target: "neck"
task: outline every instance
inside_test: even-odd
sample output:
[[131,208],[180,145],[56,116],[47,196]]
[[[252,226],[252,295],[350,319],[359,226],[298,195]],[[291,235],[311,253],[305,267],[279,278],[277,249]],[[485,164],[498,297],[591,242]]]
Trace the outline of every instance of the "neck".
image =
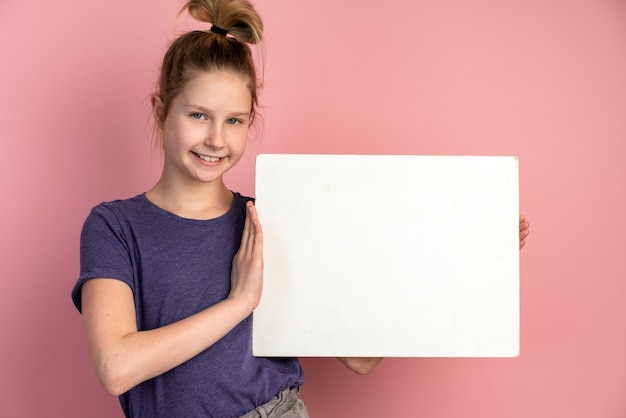
[[204,220],[211,219],[221,216],[230,209],[233,199],[233,194],[226,186],[221,179],[218,181],[207,183],[193,183],[184,185],[174,184],[162,176],[155,186],[146,193],[146,197],[153,203],[163,209],[185,218]]

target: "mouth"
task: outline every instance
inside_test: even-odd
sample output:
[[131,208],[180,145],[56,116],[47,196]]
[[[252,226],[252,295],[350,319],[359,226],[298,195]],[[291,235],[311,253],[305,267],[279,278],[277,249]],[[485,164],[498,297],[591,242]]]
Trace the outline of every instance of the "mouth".
[[216,162],[220,161],[223,157],[218,157],[201,154],[191,151],[193,154],[204,161],[209,162]]

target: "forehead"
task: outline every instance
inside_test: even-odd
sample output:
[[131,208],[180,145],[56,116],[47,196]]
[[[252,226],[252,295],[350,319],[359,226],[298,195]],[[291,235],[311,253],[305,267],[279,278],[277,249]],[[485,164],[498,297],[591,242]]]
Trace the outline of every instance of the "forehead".
[[209,72],[198,72],[191,77],[181,92],[180,97],[183,102],[197,102],[196,104],[204,106],[209,104],[218,105],[224,105],[229,104],[234,107],[243,106],[249,111],[252,103],[252,93],[247,79],[236,73],[224,71],[211,71]]

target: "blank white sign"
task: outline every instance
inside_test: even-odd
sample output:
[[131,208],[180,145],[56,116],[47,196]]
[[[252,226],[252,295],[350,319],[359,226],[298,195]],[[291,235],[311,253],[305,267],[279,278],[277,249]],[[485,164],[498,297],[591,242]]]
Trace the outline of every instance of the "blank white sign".
[[299,357],[304,356],[471,357],[513,357],[519,354],[519,208],[518,165],[517,157],[456,156],[310,155],[287,155],[266,154],[256,157],[256,204],[264,234],[265,279],[262,300],[253,315],[253,353],[257,356]]

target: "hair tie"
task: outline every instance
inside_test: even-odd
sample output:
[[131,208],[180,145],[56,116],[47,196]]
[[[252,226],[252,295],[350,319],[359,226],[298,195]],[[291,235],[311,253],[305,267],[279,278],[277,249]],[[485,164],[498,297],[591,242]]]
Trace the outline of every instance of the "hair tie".
[[210,31],[220,35],[225,36],[227,35],[228,31],[215,25],[212,25],[210,29]]

